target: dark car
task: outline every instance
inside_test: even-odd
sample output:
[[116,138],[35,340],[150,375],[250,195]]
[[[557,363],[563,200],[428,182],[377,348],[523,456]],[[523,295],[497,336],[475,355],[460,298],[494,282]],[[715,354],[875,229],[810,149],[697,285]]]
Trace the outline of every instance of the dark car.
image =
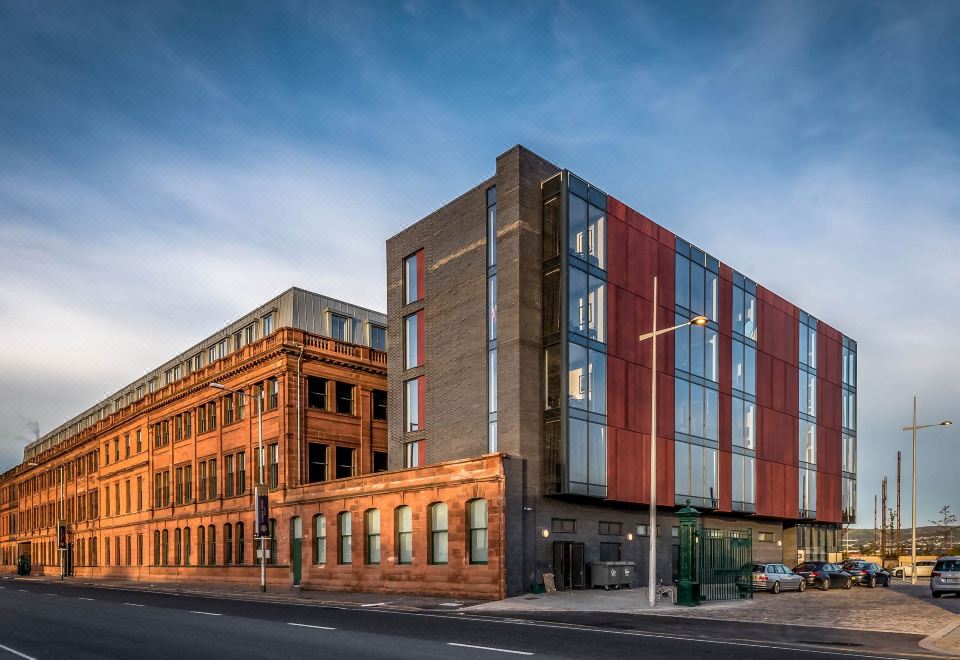
[[858,560],[845,563],[842,568],[845,571],[851,574],[855,584],[872,588],[881,585],[887,587],[891,586],[892,577],[890,573],[885,570],[879,565],[873,562],[862,561]]
[[839,565],[821,561],[808,561],[797,566],[792,570],[806,579],[807,585],[816,586],[825,591],[833,587],[839,587],[850,590],[854,582],[852,575],[842,569]]

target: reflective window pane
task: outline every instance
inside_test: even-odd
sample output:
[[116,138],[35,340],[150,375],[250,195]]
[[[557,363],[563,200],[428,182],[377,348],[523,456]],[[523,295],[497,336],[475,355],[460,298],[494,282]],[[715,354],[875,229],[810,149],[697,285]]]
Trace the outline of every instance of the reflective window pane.
[[586,335],[589,310],[587,292],[587,284],[588,278],[586,272],[570,267],[568,281],[568,328],[571,333]]
[[570,407],[585,410],[587,406],[588,380],[587,348],[571,342],[568,346],[568,401]]
[[570,254],[586,261],[589,244],[587,233],[588,215],[587,202],[574,195],[568,195],[568,247]]

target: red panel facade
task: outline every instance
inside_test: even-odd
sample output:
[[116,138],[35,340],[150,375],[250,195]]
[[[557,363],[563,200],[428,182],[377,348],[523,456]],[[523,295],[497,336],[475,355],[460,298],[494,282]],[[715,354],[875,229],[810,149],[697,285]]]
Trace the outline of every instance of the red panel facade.
[[821,321],[818,325],[817,343],[817,517],[819,521],[837,523],[841,522],[842,506],[841,498],[842,438],[841,423],[842,335],[835,329]]

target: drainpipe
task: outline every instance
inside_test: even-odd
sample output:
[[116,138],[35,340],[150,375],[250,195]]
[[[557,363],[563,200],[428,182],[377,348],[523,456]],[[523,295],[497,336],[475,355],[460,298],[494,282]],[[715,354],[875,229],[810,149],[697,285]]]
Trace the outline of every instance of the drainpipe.
[[297,363],[297,403],[296,407],[297,421],[297,459],[298,471],[297,486],[302,486],[302,455],[301,400],[301,363],[305,346],[301,345]]

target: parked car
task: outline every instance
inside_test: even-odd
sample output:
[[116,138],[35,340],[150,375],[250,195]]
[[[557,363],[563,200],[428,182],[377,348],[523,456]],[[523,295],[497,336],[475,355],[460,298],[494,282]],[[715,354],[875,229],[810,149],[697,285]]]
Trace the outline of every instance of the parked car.
[[887,587],[891,585],[892,577],[890,573],[874,562],[868,562],[860,560],[846,562],[842,568],[851,575],[855,584],[872,588],[881,585]]
[[810,561],[801,563],[792,570],[804,578],[809,586],[816,586],[825,591],[833,587],[851,588],[854,582],[851,574],[843,570],[839,565],[821,561]]
[[931,573],[930,582],[931,593],[933,598],[939,598],[942,594],[949,593],[953,593],[960,597],[960,557],[953,556],[938,558]]
[[[922,560],[916,562],[918,577],[930,577],[936,563],[936,560]],[[912,577],[913,573],[913,565],[902,565],[894,568],[891,572],[894,578],[901,578]]]
[[772,564],[753,564],[752,569],[752,588],[756,590],[767,591],[777,594],[782,590],[796,590],[801,592],[805,591],[807,583],[805,579],[783,564]]

